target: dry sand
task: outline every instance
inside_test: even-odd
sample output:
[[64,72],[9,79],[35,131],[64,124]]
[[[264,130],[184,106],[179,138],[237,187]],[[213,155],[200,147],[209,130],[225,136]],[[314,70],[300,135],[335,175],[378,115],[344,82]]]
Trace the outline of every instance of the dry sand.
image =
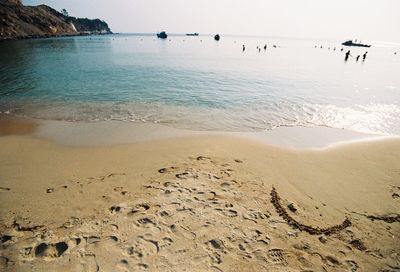
[[0,257],[0,271],[288,271],[396,271],[400,269],[400,139],[391,139],[354,143],[321,150],[300,150],[280,148],[247,139],[217,135],[177,137],[130,144],[87,147],[68,147],[33,136],[0,136]]

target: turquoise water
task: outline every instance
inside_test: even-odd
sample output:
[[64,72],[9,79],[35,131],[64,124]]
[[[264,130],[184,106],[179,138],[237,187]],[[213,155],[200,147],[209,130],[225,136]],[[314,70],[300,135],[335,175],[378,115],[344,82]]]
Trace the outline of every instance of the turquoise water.
[[[350,48],[352,56],[346,63],[339,41],[321,41],[260,37],[223,36],[218,43],[210,36],[191,37],[174,35],[163,41],[148,35],[109,35],[107,36],[74,37],[0,42],[0,113],[54,120],[83,121],[115,120],[160,123],[175,127],[198,130],[239,131],[261,131],[283,126],[324,126],[385,135],[400,135],[400,45],[375,42],[371,48]],[[356,56],[368,50],[366,62],[354,60]],[[268,46],[266,51],[259,52],[256,47]],[[247,51],[242,52],[243,43]]]

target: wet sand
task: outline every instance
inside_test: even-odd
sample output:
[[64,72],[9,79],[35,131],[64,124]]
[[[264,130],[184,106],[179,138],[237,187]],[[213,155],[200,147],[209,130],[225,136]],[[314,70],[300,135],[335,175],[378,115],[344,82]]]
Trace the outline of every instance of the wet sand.
[[365,140],[387,139],[391,137],[367,134],[338,129],[323,127],[308,128],[306,127],[281,127],[270,131],[256,132],[238,132],[194,131],[174,128],[160,124],[128,122],[112,121],[94,122],[90,123],[82,122],[71,122],[61,121],[41,120],[38,128],[32,135],[41,138],[67,146],[75,147],[84,146],[93,146],[123,144],[135,143],[142,142],[180,137],[205,135],[239,137],[254,140],[271,145],[287,148],[307,149],[314,148],[320,149],[343,143],[354,142]]
[[398,138],[363,141],[321,149],[298,149],[278,147],[254,139],[221,135],[171,135],[167,137],[130,143],[66,146],[56,141],[29,135],[9,135],[0,137],[0,229],[1,235],[0,268],[5,271],[210,271],[394,271],[400,268],[400,248],[398,244],[400,229],[400,142]]
[[24,118],[10,117],[5,117],[1,115],[0,116],[0,136],[11,135],[21,135],[33,133],[38,127],[39,126],[38,122],[36,122],[32,120]]

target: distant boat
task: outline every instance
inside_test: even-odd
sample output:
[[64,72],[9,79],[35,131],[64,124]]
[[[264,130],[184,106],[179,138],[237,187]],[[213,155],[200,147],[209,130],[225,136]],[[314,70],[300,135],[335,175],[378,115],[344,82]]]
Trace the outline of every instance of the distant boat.
[[350,40],[349,40],[344,42],[343,41],[342,45],[349,46],[365,47],[371,47],[371,45],[364,44],[352,42],[354,41]]
[[167,39],[168,36],[165,31],[161,31],[163,32],[157,33],[157,37],[163,39]]
[[215,40],[218,41],[220,40],[220,35],[218,34],[217,33],[214,37]]
[[187,33],[186,36],[199,36],[199,33]]

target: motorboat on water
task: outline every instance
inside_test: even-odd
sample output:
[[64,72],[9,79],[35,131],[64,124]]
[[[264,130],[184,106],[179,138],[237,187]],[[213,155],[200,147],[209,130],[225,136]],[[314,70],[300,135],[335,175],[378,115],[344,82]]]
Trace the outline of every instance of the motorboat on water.
[[349,40],[344,42],[343,41],[342,45],[347,46],[365,47],[371,47],[371,45],[364,44],[355,42],[351,41],[353,40]]
[[166,39],[168,36],[165,31],[161,31],[163,32],[157,33],[157,37],[161,39]]

